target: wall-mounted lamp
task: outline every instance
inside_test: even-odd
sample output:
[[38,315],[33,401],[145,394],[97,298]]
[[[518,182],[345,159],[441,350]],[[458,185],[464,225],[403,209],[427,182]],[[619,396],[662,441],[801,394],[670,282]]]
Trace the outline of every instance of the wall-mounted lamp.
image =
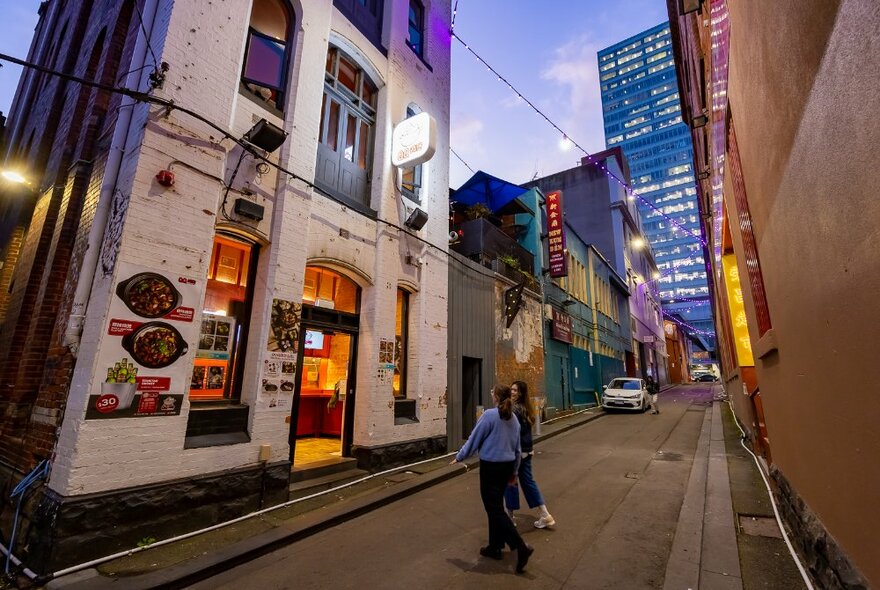
[[700,128],[704,126],[708,123],[708,114],[704,111],[703,113],[697,116],[692,119],[692,128],[695,129]]
[[705,170],[699,173],[698,172],[697,178],[700,180],[704,180],[708,178],[709,178],[710,174],[708,170]]
[[287,135],[285,131],[263,118],[258,121],[243,137],[244,140],[257,147],[269,153],[273,152],[281,146],[286,139]]
[[0,174],[4,179],[10,182],[17,184],[27,184],[27,180],[25,176],[18,172],[13,170],[4,169]]
[[416,231],[420,230],[426,223],[428,219],[428,213],[417,207],[416,207],[411,213],[404,223],[405,226]]
[[633,249],[639,250],[643,249],[646,245],[646,241],[641,237],[634,237],[631,241],[631,245]]

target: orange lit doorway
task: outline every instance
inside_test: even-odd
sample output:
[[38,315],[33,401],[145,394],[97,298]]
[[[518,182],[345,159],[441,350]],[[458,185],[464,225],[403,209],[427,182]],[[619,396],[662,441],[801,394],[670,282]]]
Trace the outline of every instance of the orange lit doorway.
[[290,442],[292,463],[296,468],[349,456],[351,452],[354,415],[360,288],[351,280],[338,273],[320,267],[306,267],[296,380],[291,418]]

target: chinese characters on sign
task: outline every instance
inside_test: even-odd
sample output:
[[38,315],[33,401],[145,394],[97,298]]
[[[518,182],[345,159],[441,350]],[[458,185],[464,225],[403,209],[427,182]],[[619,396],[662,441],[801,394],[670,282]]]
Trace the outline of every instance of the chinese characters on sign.
[[556,340],[570,344],[572,343],[572,321],[571,316],[553,309],[552,312],[552,330],[551,337]]
[[546,209],[550,276],[555,278],[567,276],[567,263],[562,202],[562,191],[554,191],[546,195]]
[[736,261],[734,254],[724,254],[722,258],[722,266],[724,273],[724,280],[727,293],[729,311],[735,343],[736,353],[739,366],[754,366],[754,361],[744,305],[743,293]]

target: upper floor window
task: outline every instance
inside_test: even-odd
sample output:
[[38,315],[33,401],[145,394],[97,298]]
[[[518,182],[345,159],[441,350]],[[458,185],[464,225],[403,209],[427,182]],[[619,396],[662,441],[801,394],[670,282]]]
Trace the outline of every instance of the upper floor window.
[[369,180],[372,162],[373,129],[376,119],[377,88],[353,59],[337,48],[330,46],[325,66],[325,79],[319,136],[316,184],[334,196],[356,205],[369,207]]
[[419,0],[410,0],[409,5],[409,9],[408,26],[409,34],[407,42],[410,47],[419,57],[423,57],[424,45],[424,8]]
[[370,42],[384,53],[386,53],[381,44],[384,0],[333,0],[333,4]]
[[281,109],[283,104],[283,95],[286,88],[286,75],[291,43],[290,36],[292,13],[284,0],[254,0],[252,8],[246,44],[242,80],[245,87],[252,93],[276,108]]

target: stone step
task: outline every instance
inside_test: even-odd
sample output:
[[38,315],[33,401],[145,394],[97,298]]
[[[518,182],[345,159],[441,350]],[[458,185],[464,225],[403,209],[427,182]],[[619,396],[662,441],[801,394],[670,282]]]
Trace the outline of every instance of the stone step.
[[355,468],[352,468],[344,471],[331,473],[326,475],[307,479],[293,483],[289,486],[290,496],[291,500],[304,497],[312,494],[351,482],[369,475],[367,471]]
[[349,457],[332,457],[324,460],[309,463],[302,467],[294,466],[291,470],[291,483],[322,477],[331,474],[349,470],[357,467],[357,460]]

